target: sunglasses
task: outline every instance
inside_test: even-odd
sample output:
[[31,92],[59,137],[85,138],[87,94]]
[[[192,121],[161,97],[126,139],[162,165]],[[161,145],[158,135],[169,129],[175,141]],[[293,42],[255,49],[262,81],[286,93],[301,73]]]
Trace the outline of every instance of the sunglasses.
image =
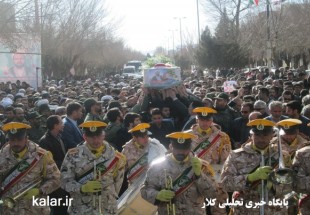
[[244,114],[247,114],[251,111],[239,111]]

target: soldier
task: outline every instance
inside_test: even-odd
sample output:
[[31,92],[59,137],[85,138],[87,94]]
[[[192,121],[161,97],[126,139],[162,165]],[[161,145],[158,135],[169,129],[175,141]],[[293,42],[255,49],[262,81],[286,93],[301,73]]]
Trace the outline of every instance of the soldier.
[[[222,183],[227,192],[234,192],[233,197],[233,201],[241,201],[243,205],[231,207],[234,215],[261,214],[259,210],[264,210],[263,213],[276,215],[281,214],[287,214],[287,208],[282,206],[277,206],[273,204],[261,206],[261,208],[255,204],[259,203],[264,199],[268,192],[268,199],[271,200],[279,198],[282,199],[284,195],[291,191],[289,185],[276,184],[267,179],[270,172],[271,173],[278,163],[279,155],[278,147],[269,147],[269,144],[274,134],[274,130],[273,128],[276,124],[271,121],[263,119],[257,119],[249,122],[247,125],[252,127],[251,132],[251,141],[244,145],[240,148],[231,152],[224,165],[221,176]],[[285,164],[290,164],[290,157],[284,150],[283,152]],[[264,183],[264,196],[262,196],[262,190],[261,183]]]
[[309,185],[310,177],[310,146],[306,146],[306,147],[300,149],[296,151],[296,154],[293,161],[293,168],[297,174],[296,176],[296,180],[294,182],[294,190],[297,192],[301,193],[303,197],[302,198],[299,203],[299,214],[302,215],[306,215],[310,214],[310,183]]
[[[227,201],[228,195],[226,191],[223,188],[220,183],[220,174],[223,165],[231,150],[231,144],[229,136],[225,133],[219,130],[213,123],[213,115],[216,114],[216,110],[206,107],[198,107],[192,111],[197,114],[196,119],[198,123],[194,125],[189,132],[197,136],[195,137],[192,143],[193,152],[200,158],[210,163],[216,171],[216,178],[219,185],[216,192],[217,196],[217,203],[223,203]],[[218,205],[214,207],[211,207],[211,214],[226,214],[226,208],[219,208]]]
[[83,129],[85,142],[75,148],[69,150],[63,162],[61,169],[61,187],[68,192],[69,192],[73,200],[71,207],[69,205],[69,214],[85,214],[89,215],[100,214],[117,214],[116,201],[123,179],[126,160],[125,156],[115,150],[110,146],[108,142],[104,141],[104,135],[103,130],[106,125],[107,124],[99,121],[87,121],[80,125]]
[[85,111],[87,115],[86,116],[84,120],[84,122],[89,121],[103,121],[103,117],[100,115],[102,111],[101,108],[101,104],[94,99],[92,98],[90,98],[84,101],[84,103]]
[[[277,123],[280,129],[280,133],[282,148],[285,151],[289,152],[292,161],[294,157],[296,150],[297,150],[309,144],[308,140],[303,137],[299,132],[299,127],[302,123],[300,120],[296,119],[286,119]],[[275,144],[276,145],[279,139],[280,138],[276,137],[272,139],[271,144]]]
[[149,138],[147,129],[151,126],[147,123],[141,123],[132,128],[128,132],[132,134],[132,139],[124,145],[122,153],[126,156],[127,160],[126,166],[127,174],[127,178],[130,184],[134,183],[134,181],[138,181],[139,177],[144,177],[149,164],[156,158],[160,157],[165,155],[166,151],[165,147],[156,139]]
[[[170,148],[172,152],[161,159],[159,159],[152,164],[147,173],[147,177],[141,190],[141,194],[144,199],[153,204],[158,206],[158,214],[171,214],[186,215],[191,214],[200,215],[205,214],[204,204],[205,198],[213,198],[215,197],[214,193],[217,185],[207,173],[204,170],[201,159],[191,154],[191,140],[195,137],[193,134],[181,132],[176,132],[166,136],[171,139]],[[172,207],[167,207],[168,203]]]
[[[41,148],[36,144],[28,140],[26,129],[31,128],[27,124],[12,122],[4,125],[1,129],[7,133],[9,140],[7,145],[0,151],[0,174],[1,188],[0,195],[3,202],[3,207],[0,211],[0,214],[13,215],[19,214],[28,215],[42,215],[49,214],[49,209],[48,204],[43,205],[36,205],[38,198],[40,201],[60,186],[60,173],[52,157],[51,153]],[[15,200],[9,200],[24,192],[26,192]]]

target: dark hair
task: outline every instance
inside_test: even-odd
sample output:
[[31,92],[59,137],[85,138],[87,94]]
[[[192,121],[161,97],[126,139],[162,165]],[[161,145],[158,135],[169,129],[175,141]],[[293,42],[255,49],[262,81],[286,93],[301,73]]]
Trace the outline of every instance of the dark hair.
[[288,90],[284,90],[282,93],[282,97],[284,95],[290,95],[292,100],[293,96],[292,92]]
[[301,98],[302,98],[310,93],[309,92],[307,89],[302,89],[300,93]]
[[118,109],[120,108],[113,108],[109,110],[108,110],[107,114],[107,118],[110,122],[114,122],[117,120],[117,116],[118,118],[121,114],[120,110]]
[[151,113],[152,117],[154,115],[162,115],[162,114],[159,108],[155,108],[153,109],[152,109]]
[[67,105],[67,109],[66,113],[67,111],[67,116],[73,115],[72,114],[73,112],[78,110],[83,107],[81,106],[82,105],[76,102],[72,102]]
[[14,111],[14,107],[10,106],[9,106],[7,107],[6,107],[4,111],[6,112],[11,111],[13,112]]
[[204,107],[204,103],[202,101],[198,101],[196,100],[191,103],[193,109],[197,107]]
[[243,100],[248,100],[248,99],[252,101],[253,102],[255,102],[255,97],[251,95],[245,95],[243,98]]
[[302,105],[301,102],[297,101],[298,100],[294,100],[289,102],[286,104],[286,107],[288,107],[292,109],[293,110],[297,110],[298,114],[300,114],[302,109]]
[[264,87],[260,88],[259,91],[260,91],[264,94],[269,97],[269,92],[268,88]]
[[38,111],[40,114],[45,111],[50,111],[49,105],[47,104],[43,104],[38,107]]
[[124,116],[124,120],[123,122],[125,127],[129,127],[130,123],[133,123],[136,118],[141,118],[141,116],[139,114],[131,112],[129,112]]
[[230,92],[231,96],[232,94],[234,98],[235,97],[238,95],[238,90],[234,90]]
[[50,130],[54,129],[55,125],[59,124],[61,119],[60,116],[56,115],[52,115],[48,117],[46,122],[46,126],[48,130]]
[[241,106],[248,107],[249,107],[251,113],[254,109],[254,107],[253,103],[249,102],[245,102],[241,104],[243,105]]

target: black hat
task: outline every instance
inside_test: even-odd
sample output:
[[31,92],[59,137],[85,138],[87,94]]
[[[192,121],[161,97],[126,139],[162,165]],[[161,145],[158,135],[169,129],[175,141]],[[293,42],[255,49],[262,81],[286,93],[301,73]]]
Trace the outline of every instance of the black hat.
[[216,99],[223,99],[227,101],[229,101],[229,95],[225,93],[221,92],[223,93],[219,93],[216,97],[213,98]]

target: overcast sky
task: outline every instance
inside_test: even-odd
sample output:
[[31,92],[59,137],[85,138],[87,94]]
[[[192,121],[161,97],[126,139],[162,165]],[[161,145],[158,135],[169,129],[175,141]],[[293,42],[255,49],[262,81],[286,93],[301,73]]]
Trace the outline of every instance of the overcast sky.
[[[111,16],[117,17],[117,19],[122,19],[122,23],[118,32],[118,33],[125,41],[127,46],[145,53],[153,51],[156,47],[160,46],[171,49],[173,45],[173,35],[171,30],[174,30],[174,39],[175,47],[180,46],[180,23],[178,18],[174,20],[174,17],[187,17],[181,19],[182,35],[182,43],[184,44],[186,40],[192,40],[196,42],[198,37],[196,0],[115,0],[105,0],[110,11]],[[204,29],[207,24],[207,17],[202,11],[201,5],[199,5],[200,10],[199,14],[200,20],[200,29]]]

